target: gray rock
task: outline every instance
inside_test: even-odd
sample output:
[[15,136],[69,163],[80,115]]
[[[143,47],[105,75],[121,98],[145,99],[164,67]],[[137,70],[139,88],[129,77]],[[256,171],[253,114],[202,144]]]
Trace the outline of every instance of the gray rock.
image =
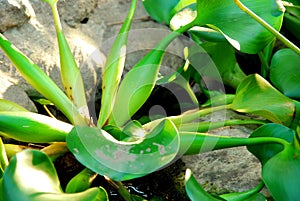
[[[222,194],[232,192],[239,192],[249,190],[259,184],[261,180],[261,165],[257,158],[248,151],[247,151],[246,147],[236,147],[234,148],[230,148],[202,153],[195,155],[183,156],[182,159],[185,163],[187,168],[190,168],[198,181],[207,192],[218,194]],[[246,127],[244,126],[231,126],[210,131],[209,133],[222,136],[248,137],[257,126]],[[225,119],[223,118],[232,119],[245,119],[250,117],[243,115],[238,115],[237,113],[230,111],[225,112],[224,111],[213,114],[213,116],[209,115],[201,119],[204,121],[217,121]],[[266,196],[270,196],[270,193],[266,190],[262,191]]]
[[4,73],[0,73],[0,87],[1,85],[0,92],[0,99],[4,99],[9,100],[13,102],[17,103],[30,111],[36,112],[37,111],[33,103],[28,97],[24,90],[19,86],[15,84],[17,80],[13,80],[7,76],[6,77]]
[[18,27],[24,24],[31,17],[32,13],[32,9],[30,3],[26,0],[1,0],[0,3],[0,32],[4,32],[8,29],[14,27]]
[[76,27],[78,24],[82,23],[84,24],[88,22],[90,16],[97,4],[97,0],[66,0],[64,1],[58,1],[58,7],[62,20],[64,20],[68,25],[72,27]]

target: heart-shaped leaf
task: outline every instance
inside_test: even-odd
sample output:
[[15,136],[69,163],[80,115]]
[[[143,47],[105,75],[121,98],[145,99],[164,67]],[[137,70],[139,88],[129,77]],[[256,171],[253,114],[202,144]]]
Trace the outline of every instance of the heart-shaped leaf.
[[[160,122],[158,125],[151,129],[147,135],[143,137],[141,136],[132,142],[124,142],[115,140],[110,134],[105,131],[98,128],[86,127],[75,127],[67,137],[67,144],[70,150],[81,163],[90,169],[102,175],[105,175],[117,181],[131,179],[143,176],[152,172],[166,165],[174,159],[179,149],[179,139],[176,127],[174,125],[170,120],[167,119]],[[134,136],[138,136],[136,132]]]
[[[221,33],[236,49],[246,53],[254,54],[260,51],[274,39],[274,36],[267,30],[238,7],[233,0],[212,1],[210,0],[197,0],[197,9],[193,11],[185,12],[185,17],[181,18],[183,22],[178,19],[171,23],[174,28],[181,26],[188,23],[196,18],[195,25],[202,26],[207,26]],[[283,17],[283,7],[280,1],[272,0],[259,0],[261,1],[244,0],[243,3],[251,10],[277,30],[281,28]],[[214,33],[209,33],[201,34],[201,32],[206,32],[200,29],[199,33],[201,37],[202,34],[206,39],[210,34],[212,39],[219,40],[223,40]],[[197,33],[197,29],[192,29],[192,33]],[[191,20],[186,21],[186,17]]]
[[286,146],[285,149],[267,161],[267,162],[262,168],[262,177],[267,187],[270,191],[272,195],[275,200],[294,201],[299,199],[300,195],[299,187],[300,185],[300,181],[299,177],[300,173],[300,152],[291,146]]
[[[271,137],[280,138],[285,140],[290,143],[292,143],[294,139],[295,135],[295,131],[291,129],[280,124],[270,123],[271,124],[266,124],[260,127],[253,132],[250,136],[250,138],[263,137]],[[259,159],[262,164],[264,164],[271,158],[284,149],[283,145],[273,143],[269,143],[267,144],[262,144],[247,146],[247,149]]]
[[300,73],[299,69],[300,63],[300,56],[290,49],[282,49],[278,51],[277,51],[272,58],[270,69],[270,78],[273,84],[284,94],[289,97],[294,98],[300,98],[300,90],[299,92],[300,84]]
[[[261,50],[274,39],[274,36],[257,22],[237,7],[233,0],[212,1],[210,0],[197,0],[197,21],[199,26],[207,25],[221,32],[234,47],[242,52],[251,53],[256,53]],[[283,12],[281,2],[274,0],[260,0],[259,2],[250,0],[244,0],[243,3],[245,5],[255,13],[276,29],[279,30],[281,26],[283,17]]]
[[293,117],[295,110],[295,103],[290,99],[282,94],[271,85],[263,78],[257,74],[253,74],[244,79],[237,89],[236,95],[232,104],[232,108],[238,112],[251,113],[261,116],[268,119],[275,123],[279,123],[288,126],[292,123]]
[[100,188],[92,188],[86,191],[80,193],[72,194],[64,194],[61,189],[57,174],[53,165],[49,158],[43,153],[39,151],[35,150],[26,150],[15,155],[11,160],[9,165],[6,169],[3,177],[2,184],[2,192],[1,196],[3,200],[8,201],[28,201],[26,200],[35,201],[39,201],[43,200],[52,201],[107,201],[108,199],[106,192]]

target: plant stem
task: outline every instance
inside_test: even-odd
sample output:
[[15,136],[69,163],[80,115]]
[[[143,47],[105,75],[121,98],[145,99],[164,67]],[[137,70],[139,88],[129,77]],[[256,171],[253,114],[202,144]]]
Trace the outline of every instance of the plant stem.
[[57,8],[57,1],[56,3],[52,4],[54,5],[50,4],[51,7],[54,20],[54,24],[55,26],[56,32],[61,31],[62,31],[62,26],[60,22],[60,19],[59,14]]
[[259,53],[258,51],[258,55],[260,59],[261,63],[261,74],[263,78],[267,79],[267,77],[269,73],[269,66],[264,54],[261,50]]
[[206,132],[215,129],[220,128],[226,126],[243,125],[252,124],[259,125],[267,123],[266,121],[249,119],[243,119],[245,120],[239,119],[229,119],[231,120],[227,120],[218,122],[196,122],[183,124],[178,127],[179,131],[188,132]]
[[197,108],[193,110],[190,110],[182,114],[177,116],[173,116],[169,118],[176,126],[180,126],[180,124],[189,123],[199,118],[200,117],[204,116],[217,111],[225,110],[231,107],[229,106],[231,105],[222,105],[220,106],[212,107],[201,109],[200,110]]
[[54,161],[59,157],[63,155],[69,151],[65,142],[57,142],[53,143],[46,147],[40,150],[43,152],[52,160],[50,161]]
[[294,51],[299,55],[300,55],[300,50],[296,45],[291,42],[285,37],[275,29],[266,22],[252,11],[243,4],[238,0],[234,0],[235,4],[243,11],[253,18],[254,19],[269,31],[279,40],[283,43],[288,47]]
[[189,132],[180,132],[180,149],[178,153],[180,155],[188,155],[197,154],[214,150],[243,146],[262,144],[268,144],[272,143],[281,144],[285,147],[290,145],[288,142],[282,139],[273,137],[261,137],[249,138],[233,137],[221,136],[213,135],[205,133]]
[[112,180],[109,178],[105,176],[104,176],[105,178],[108,182],[110,184],[115,188],[117,189],[118,193],[122,196],[125,201],[133,201],[131,197],[131,195],[121,182],[119,182]]

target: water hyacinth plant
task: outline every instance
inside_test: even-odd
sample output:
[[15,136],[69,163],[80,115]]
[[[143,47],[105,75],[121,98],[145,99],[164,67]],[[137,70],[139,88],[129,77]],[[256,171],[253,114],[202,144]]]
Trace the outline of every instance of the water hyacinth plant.
[[[0,100],[0,131],[3,136],[23,142],[47,144],[45,148],[38,150],[29,149],[22,150],[19,146],[0,142],[0,200],[6,201],[25,200],[95,200],[104,201],[110,198],[104,187],[91,185],[98,175],[103,176],[114,185],[124,200],[146,200],[145,198],[129,193],[121,182],[147,175],[170,164],[183,155],[194,154],[220,149],[242,146],[246,146],[249,151],[258,158],[262,165],[262,182],[256,187],[248,191],[215,196],[205,192],[195,179],[190,170],[186,172],[185,188],[190,200],[267,200],[260,192],[264,185],[268,188],[275,200],[297,200],[300,194],[297,188],[300,183],[296,176],[300,175],[299,142],[299,107],[297,87],[300,81],[289,72],[296,72],[299,65],[299,48],[279,33],[285,12],[282,1],[270,0],[253,1],[255,0],[240,1],[174,0],[161,4],[156,0],[144,0],[143,4],[149,13],[156,21],[169,25],[174,30],[165,37],[131,68],[129,72],[122,78],[126,54],[127,40],[138,0],[132,0],[127,16],[110,50],[102,75],[102,88],[101,107],[97,121],[92,121],[86,101],[84,87],[81,74],[64,35],[57,9],[57,0],[43,0],[51,6],[59,49],[61,74],[64,92],[35,64],[19,50],[6,38],[0,33],[0,47],[25,79],[46,99],[52,103],[66,116],[70,123],[61,121],[49,116],[30,112],[25,108],[6,100]],[[175,82],[184,89],[191,100],[191,109],[178,115],[158,118],[134,119],[134,115],[147,101],[156,85],[162,85]],[[170,75],[160,76],[159,71],[163,57],[169,44],[179,36],[187,31],[195,45],[185,49],[185,63]],[[68,182],[66,189],[62,189],[53,161],[70,151],[85,168]],[[259,126],[248,138],[220,136],[209,134],[209,130],[226,126],[244,124],[255,124]],[[262,61],[261,74],[246,75],[240,67],[235,56],[236,51],[259,55]],[[200,117],[222,110],[232,110],[261,117],[253,120],[230,119],[218,122],[199,122]],[[214,91],[203,85],[203,76],[220,81],[236,90],[235,94],[225,94],[219,91]],[[199,103],[192,89],[191,83],[197,83],[208,100],[203,104]],[[289,48],[279,50],[274,55],[272,45],[277,38]],[[291,3],[290,7],[300,7]]]

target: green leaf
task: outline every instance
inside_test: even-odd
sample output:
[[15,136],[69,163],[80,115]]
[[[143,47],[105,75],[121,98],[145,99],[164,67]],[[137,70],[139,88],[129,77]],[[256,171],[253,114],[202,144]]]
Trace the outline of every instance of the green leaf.
[[16,103],[3,99],[0,99],[0,112],[8,111],[15,112],[28,112],[28,110],[21,106]]
[[[257,22],[245,13],[235,4],[233,0],[212,1],[210,0],[197,0],[197,12],[189,12],[190,20],[182,24],[185,24],[195,19],[195,25],[200,26],[207,26],[219,32],[239,51],[247,53],[254,54],[260,51],[274,39],[274,36]],[[277,30],[281,28],[283,17],[283,12],[281,2],[274,0],[262,0],[258,2],[250,0],[244,0],[243,3],[250,9]]]
[[299,199],[300,195],[299,187],[300,185],[300,181],[298,176],[300,175],[300,157],[299,159],[300,154],[298,150],[296,150],[291,146],[286,146],[285,149],[267,161],[267,162],[262,168],[262,178],[272,195],[275,200],[294,201]]
[[190,169],[188,169],[186,170],[185,181],[185,188],[188,196],[191,200],[192,201],[200,201],[198,200],[205,201],[216,201],[225,200],[223,199],[218,197],[218,198],[211,195],[204,190],[203,189],[199,184],[193,175]]
[[90,118],[89,111],[87,106],[84,88],[84,85],[81,74],[70,48],[63,32],[57,7],[57,0],[43,0],[50,5],[52,10],[54,21],[55,28],[57,36],[59,51],[60,59],[60,63],[62,82],[66,93],[68,97],[74,104],[80,113],[86,120],[86,122],[83,121],[75,122],[77,124],[85,124]]
[[294,98],[300,98],[300,94],[299,90],[300,86],[300,73],[299,69],[300,63],[300,56],[290,49],[282,49],[278,51],[277,51],[272,58],[270,69],[270,79],[275,86],[276,87],[284,94],[289,97]]
[[7,136],[14,139],[25,142],[39,143],[43,143],[59,141],[65,141],[67,135],[71,130],[73,126],[71,125],[47,116],[29,112],[0,112],[0,132],[2,132]]
[[172,161],[176,155],[179,148],[179,139],[176,128],[170,120],[167,119],[160,122],[156,127],[152,128],[146,136],[138,138],[133,142],[125,142],[117,141],[105,131],[98,128],[86,127],[75,127],[67,137],[67,144],[70,150],[81,163],[93,171],[117,181],[123,180],[127,180],[143,176],[152,172],[162,167]]
[[[292,143],[294,139],[295,135],[295,131],[291,129],[280,124],[270,123],[271,124],[266,124],[260,127],[253,132],[250,136],[250,138],[265,137],[271,137],[280,138],[285,140],[290,143]],[[259,159],[262,164],[264,164],[271,158],[283,150],[283,145],[274,143],[269,143],[267,144],[262,144],[247,146],[247,149]]]
[[157,0],[143,0],[143,4],[145,8],[148,13],[152,18],[160,23],[166,24],[170,24],[169,23],[172,17],[176,12],[174,9],[176,6],[180,1],[181,0],[163,0],[165,1]]
[[[237,63],[235,56],[235,51],[231,45],[227,42],[219,43],[206,42],[200,45],[203,49],[205,55],[201,56],[201,53],[197,47],[192,47],[190,50],[190,54],[189,58],[190,62],[194,67],[201,62],[204,64],[197,68],[198,72],[202,77],[207,76],[214,79],[218,81],[223,81],[225,85],[231,86],[236,89],[239,84],[246,76],[240,68]],[[205,58],[209,56],[211,58]]]
[[8,164],[8,159],[7,157],[5,148],[1,137],[0,138],[0,179],[2,178],[4,171]]
[[231,201],[267,201],[267,200],[262,194],[258,193],[257,193],[253,195],[247,195],[247,192],[243,192],[239,193],[233,193],[229,196],[228,194],[228,198],[226,194],[226,197],[222,195],[223,196],[219,196],[226,199],[224,200]]
[[[217,1],[212,2],[207,0],[203,1],[197,0],[198,11],[197,22],[203,25],[205,24],[210,27],[220,31],[234,47],[242,52],[255,54],[260,51],[274,39],[274,36],[257,22],[237,7],[233,0]],[[278,31],[281,27],[283,16],[283,12],[281,2],[274,0],[262,0],[258,2],[255,2],[251,0],[246,0],[242,2],[250,9]]]
[[68,98],[52,80],[40,69],[40,67],[35,64],[14,46],[0,33],[0,46],[3,51],[15,66],[27,82],[32,85],[35,89],[45,97],[55,104],[66,116],[72,123],[76,122],[80,122],[82,118],[74,105]]
[[30,97],[33,101],[38,103],[44,106],[49,105],[54,105],[52,102],[44,98],[38,97],[32,96],[34,97]]
[[189,29],[193,25],[189,24],[177,30],[172,32],[164,38],[144,57],[127,73],[125,77],[121,83],[118,91],[116,97],[115,103],[111,117],[109,123],[115,125],[119,126],[123,126],[139,108],[143,105],[150,95],[155,85],[161,62],[164,56],[165,50],[170,43],[177,37],[182,33]]
[[249,113],[255,114],[263,117],[275,123],[279,123],[288,126],[292,123],[293,117],[295,110],[295,105],[293,101],[279,92],[272,86],[263,78],[257,74],[253,74],[244,79],[237,89],[236,95],[232,104],[232,108],[238,112]]
[[69,181],[66,187],[65,193],[75,193],[84,191],[88,189],[89,189],[97,174],[86,168],[85,168]]
[[98,120],[97,127],[101,128],[106,124],[112,112],[114,105],[117,92],[121,78],[125,62],[126,54],[126,47],[127,43],[128,35],[131,25],[136,8],[137,0],[133,0],[129,11],[127,17],[120,30],[118,35],[115,40],[108,56],[104,69],[102,80],[102,91],[101,108]]
[[6,169],[3,178],[2,189],[3,193],[2,195],[5,201],[38,201],[43,200],[56,201],[60,200],[65,201],[104,201],[108,200],[106,192],[102,189],[98,188],[92,188],[88,190],[81,193],[71,194],[64,194],[61,189],[57,174],[53,165],[49,158],[43,153],[39,151],[35,150],[26,150],[19,153],[12,158],[9,165]]

